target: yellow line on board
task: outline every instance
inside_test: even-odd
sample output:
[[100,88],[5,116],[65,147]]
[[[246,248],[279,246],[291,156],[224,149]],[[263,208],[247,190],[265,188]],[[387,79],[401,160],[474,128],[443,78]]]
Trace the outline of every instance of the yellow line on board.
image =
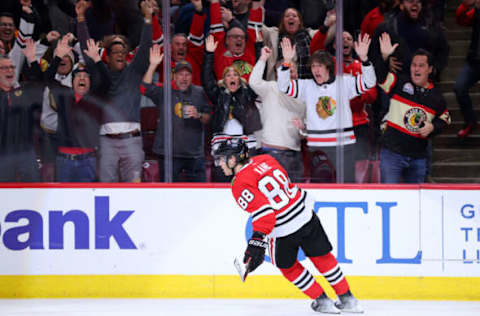
[[[237,275],[217,275],[213,276],[201,275],[25,275],[4,276],[0,277],[0,298],[157,298],[307,298],[294,286],[280,275],[270,276],[253,275],[248,277],[245,283],[241,282]],[[352,290],[358,298],[363,299],[428,300],[480,300],[480,278],[454,277],[406,277],[350,276],[348,281]],[[331,298],[335,296],[333,291],[324,278],[316,277]]]

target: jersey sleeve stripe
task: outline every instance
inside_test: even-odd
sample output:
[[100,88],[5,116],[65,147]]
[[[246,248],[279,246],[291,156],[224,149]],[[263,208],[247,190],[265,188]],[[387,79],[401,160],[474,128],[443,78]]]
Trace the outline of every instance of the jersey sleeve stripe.
[[304,205],[301,209],[294,213],[287,214],[292,216],[286,217],[280,220],[277,217],[277,220],[275,226],[276,227],[280,226],[287,223],[291,221],[298,215],[303,212],[304,208],[305,209]]
[[265,216],[270,214],[274,214],[274,209],[269,206],[265,207],[264,207],[252,213],[251,218],[252,216],[252,222],[256,221]]
[[297,209],[301,207],[305,201],[306,195],[305,191],[302,191],[302,195],[298,201],[293,205],[292,206],[276,216],[277,221],[280,220],[284,219],[284,218],[289,216],[289,214],[293,213]]

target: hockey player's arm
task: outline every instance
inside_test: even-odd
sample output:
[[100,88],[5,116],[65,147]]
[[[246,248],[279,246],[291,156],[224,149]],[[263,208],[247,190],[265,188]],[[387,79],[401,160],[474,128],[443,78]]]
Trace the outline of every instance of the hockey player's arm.
[[257,187],[248,183],[237,180],[232,188],[232,192],[237,203],[241,208],[251,214],[253,233],[248,243],[243,262],[247,264],[249,272],[254,271],[264,260],[264,255],[268,244],[266,240],[266,235],[270,234],[274,228],[276,220],[274,211],[265,195],[260,192]]
[[252,272],[264,262],[265,252],[268,247],[268,242],[266,241],[265,234],[255,231],[254,231],[251,238],[248,242],[248,245],[245,251],[243,262],[247,265],[248,272]]

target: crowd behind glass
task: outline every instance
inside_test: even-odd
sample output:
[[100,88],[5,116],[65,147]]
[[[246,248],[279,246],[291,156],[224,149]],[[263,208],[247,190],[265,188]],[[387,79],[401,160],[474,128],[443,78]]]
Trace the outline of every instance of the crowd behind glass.
[[[163,38],[161,0],[100,1],[10,0],[0,4],[0,182],[163,182],[165,159],[164,99],[167,88],[171,95],[170,108],[172,144],[172,177],[174,182],[230,182],[214,163],[210,153],[212,136],[245,135],[251,155],[270,154],[280,162],[294,182],[336,182],[340,170],[343,182],[424,183],[431,173],[432,138],[451,123],[446,101],[436,85],[447,62],[449,51],[444,24],[445,1],[425,0],[343,0],[343,36],[336,36],[337,22],[335,2],[330,0],[290,1],[282,0],[172,0],[170,4],[170,38]],[[474,74],[480,54],[471,50],[454,90],[466,122],[457,137],[468,137],[477,124],[468,90],[477,80]],[[472,25],[479,13],[480,0],[463,0],[457,10],[457,22],[463,25]],[[170,50],[171,83],[164,83],[164,43]],[[478,41],[479,27],[473,24],[472,42]],[[343,62],[343,74],[338,74],[337,59]]]

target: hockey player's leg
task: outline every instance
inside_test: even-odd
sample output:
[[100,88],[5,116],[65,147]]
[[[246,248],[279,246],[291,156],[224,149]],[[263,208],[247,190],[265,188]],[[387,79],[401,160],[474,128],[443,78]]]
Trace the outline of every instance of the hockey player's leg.
[[336,307],[345,312],[358,313],[363,313],[363,310],[360,306],[357,300],[350,291],[348,283],[334,255],[330,253],[326,254],[327,255],[316,257],[311,257],[310,259],[318,270],[327,280],[335,291],[339,299],[335,303]]
[[284,276],[286,278],[305,294],[314,300],[311,305],[312,309],[318,312],[324,313],[339,314],[340,310],[335,306],[333,301],[326,296],[322,288],[316,281],[311,273],[306,269],[297,261],[289,268],[280,268],[280,270]]

